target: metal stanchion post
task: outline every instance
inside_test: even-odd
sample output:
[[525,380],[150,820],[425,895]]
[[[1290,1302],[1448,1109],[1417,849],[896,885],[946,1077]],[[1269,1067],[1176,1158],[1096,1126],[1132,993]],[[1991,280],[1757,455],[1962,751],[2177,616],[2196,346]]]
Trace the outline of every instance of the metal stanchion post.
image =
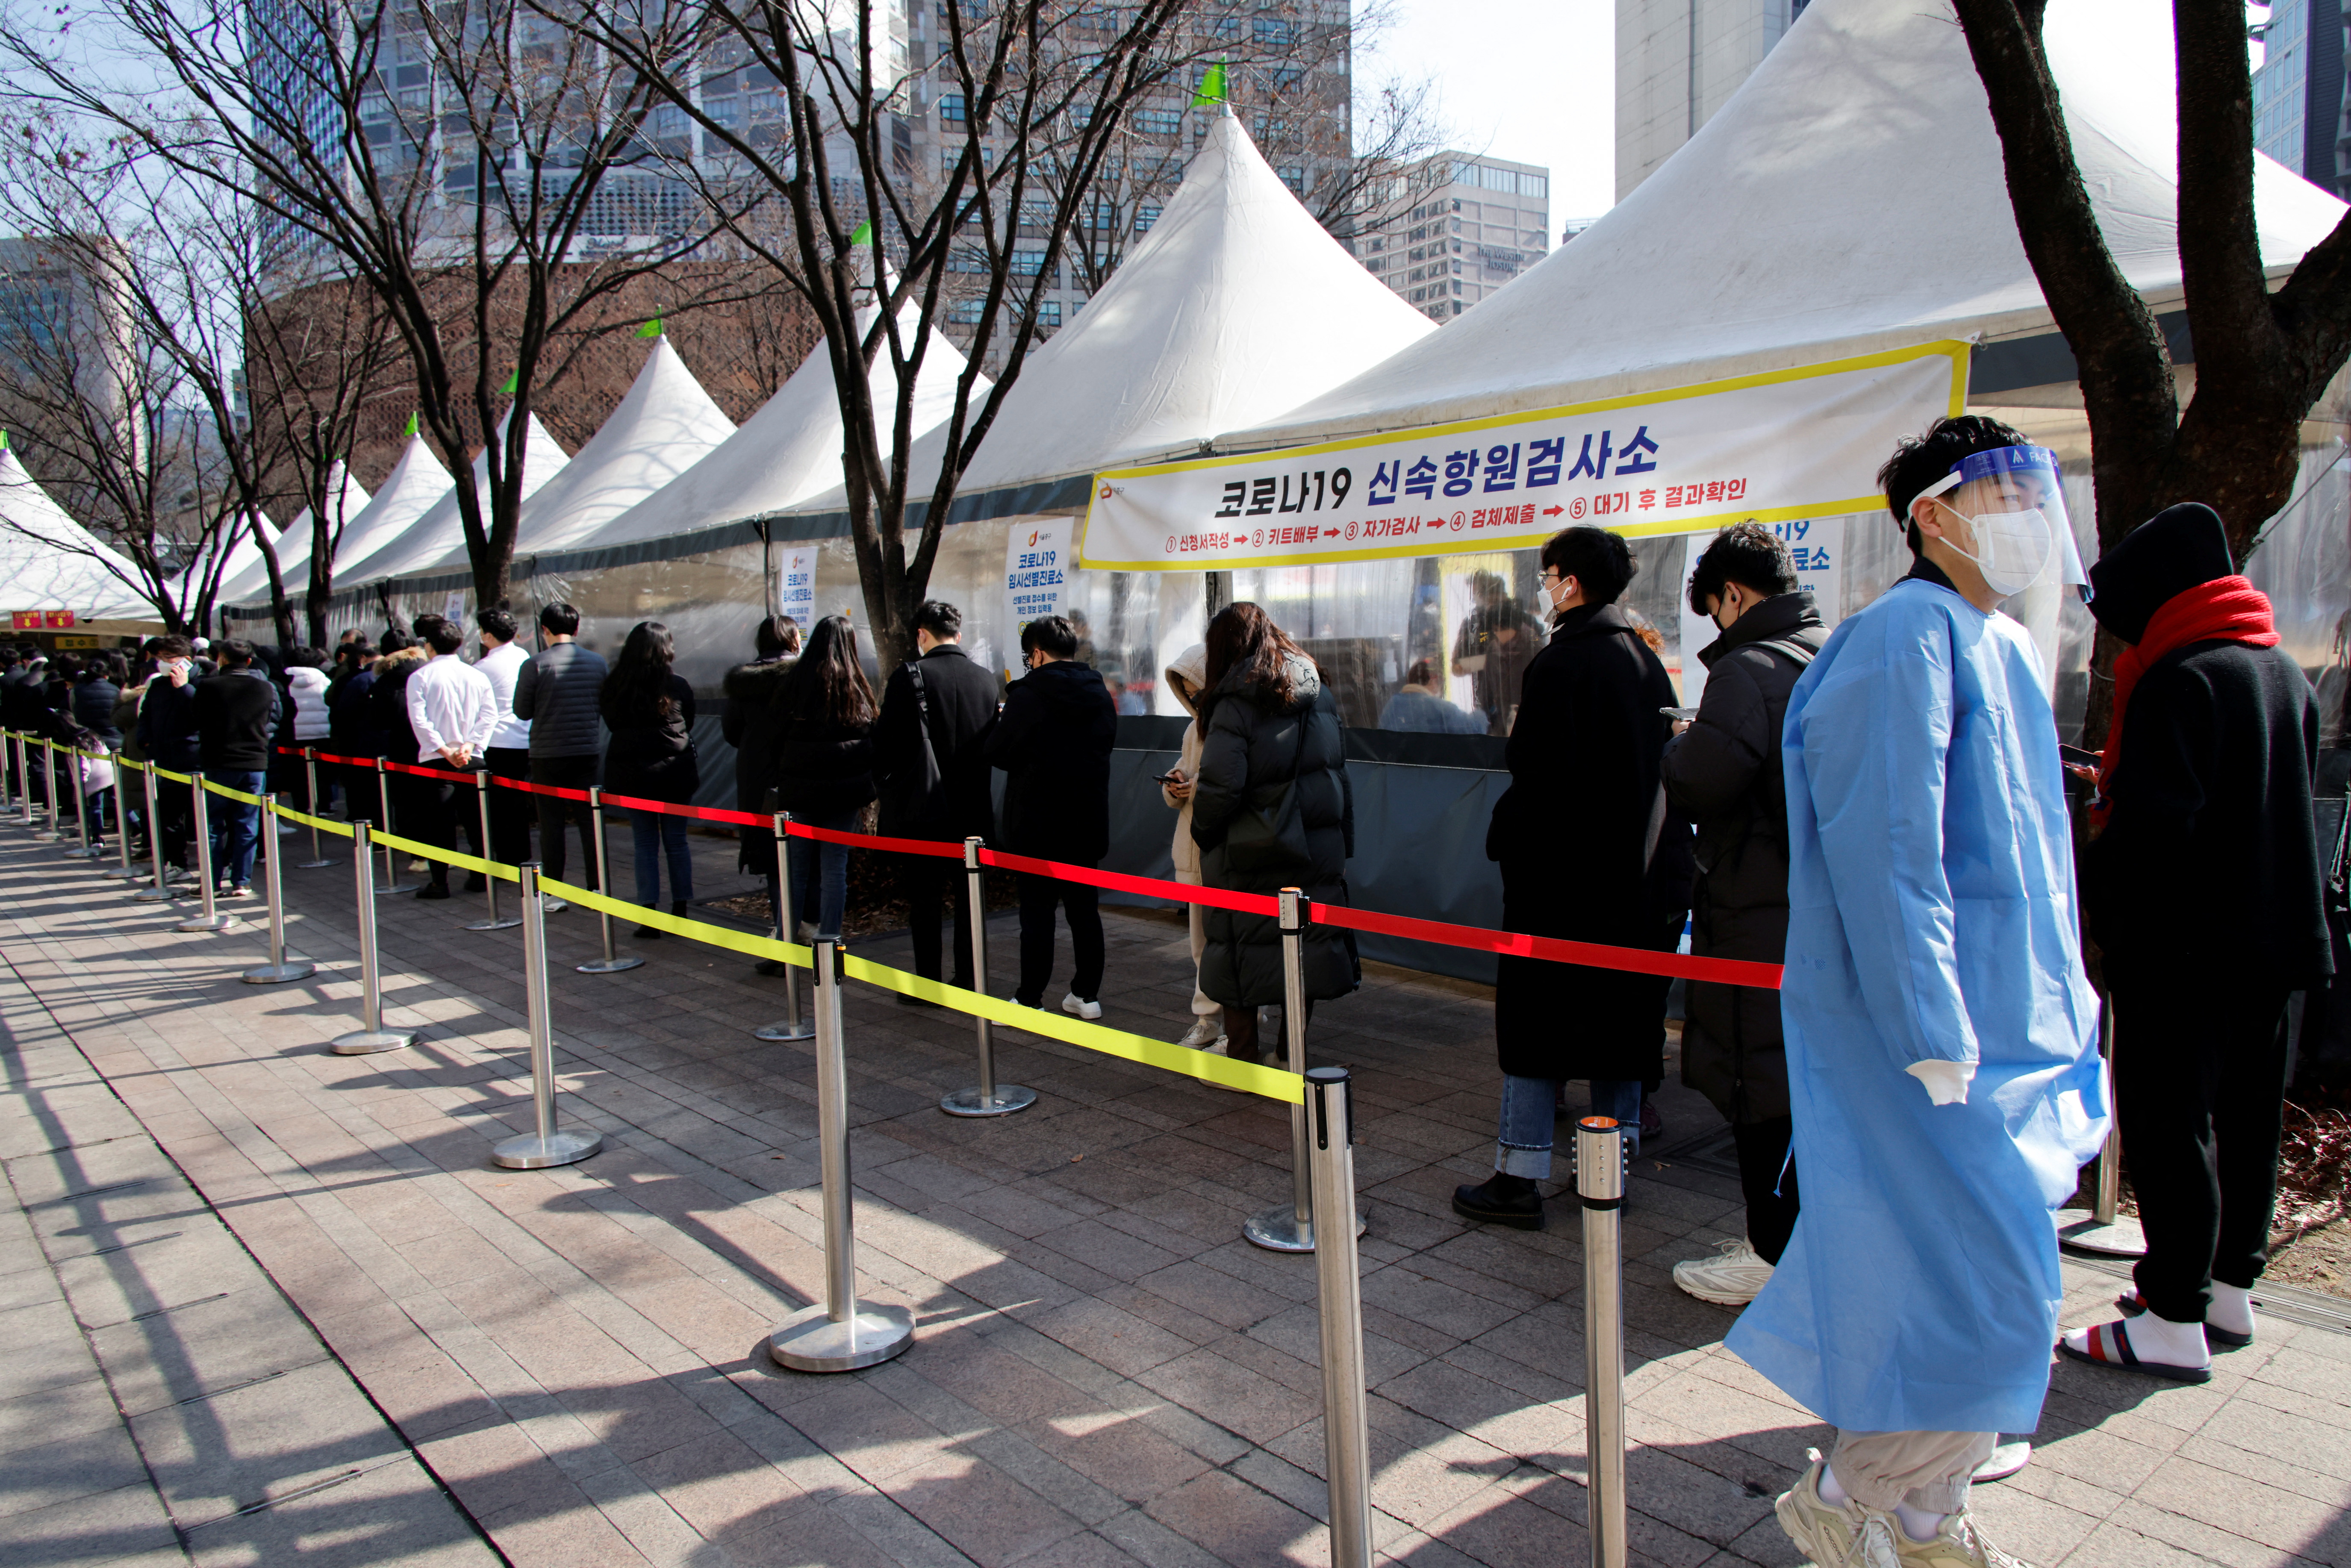
[[[415,893],[422,884],[408,884],[401,882],[394,850],[387,844],[384,848],[385,862],[385,884],[374,890],[379,895],[389,896]],[[382,819],[388,829],[392,821],[389,793],[389,773],[386,758],[379,756],[375,760]]]
[[1311,1176],[1317,1210],[1327,1219],[1316,1260],[1331,1551],[1332,1568],[1368,1568],[1371,1562],[1371,1517],[1365,1376],[1356,1227],[1347,1222],[1355,1215],[1350,1072],[1343,1067],[1314,1068],[1306,1074],[1306,1103],[1312,1128]]
[[770,1357],[786,1367],[810,1372],[846,1371],[874,1364],[900,1354],[911,1343],[912,1322],[908,1309],[857,1300],[847,1104],[845,1051],[839,980],[843,949],[836,939],[816,943],[814,950],[819,1113],[827,1299],[794,1313],[768,1337]]
[[[2138,1220],[2118,1213],[2121,1157],[2118,1115],[2111,1121],[2108,1134],[2099,1155],[2093,1208],[2086,1210],[2068,1207],[2056,1213],[2059,1239],[2064,1246],[2097,1256],[2133,1258],[2144,1256],[2147,1247]],[[2116,1052],[2113,997],[2109,993],[2102,998],[2099,1025],[2111,1096]]]
[[[1290,1204],[1276,1206],[1251,1217],[1244,1225],[1244,1238],[1260,1248],[1284,1252],[1308,1252],[1315,1249],[1314,1208],[1311,1179],[1310,1128],[1304,1105],[1291,1106],[1293,1197]],[[1284,967],[1284,1019],[1289,1071],[1303,1075],[1306,1071],[1306,1010],[1301,948],[1311,902],[1298,888],[1284,888],[1280,894],[1280,928]],[[1354,1233],[1362,1235],[1366,1224],[1358,1215]]]
[[559,1129],[557,1124],[549,994],[543,908],[538,885],[539,862],[527,861],[519,868],[528,1026],[536,1123],[535,1132],[501,1140],[492,1152],[495,1164],[510,1169],[537,1169],[576,1163],[601,1151],[601,1134],[591,1129]]
[[52,841],[59,840],[57,794],[55,764],[55,743],[45,737],[41,740],[44,760],[44,778],[47,826],[32,834],[37,841]]
[[317,768],[317,748],[305,747],[301,751],[305,760],[308,813],[314,820],[310,830],[312,860],[297,863],[296,869],[318,869],[334,863],[323,856],[317,820],[324,814],[325,806],[319,793]]
[[[789,815],[778,810],[772,817],[777,873],[777,899],[776,903],[777,941],[789,943],[796,939],[792,883],[787,852]],[[803,1018],[798,992],[798,978],[789,963],[784,967],[786,1014],[784,1020],[762,1026],[753,1031],[755,1039],[773,1042],[796,1041],[814,1038],[816,1027]]]
[[368,821],[361,818],[351,822],[362,988],[360,1030],[334,1038],[329,1048],[338,1055],[371,1054],[413,1046],[418,1038],[414,1031],[384,1029],[381,990],[381,966],[373,898],[376,894]]
[[265,808],[258,850],[260,855],[268,917],[270,963],[244,971],[242,980],[254,984],[274,984],[307,978],[316,972],[316,964],[298,955],[289,956],[286,949],[278,845],[272,815]]
[[1587,1531],[1593,1568],[1624,1568],[1627,1561],[1624,1390],[1622,1206],[1625,1186],[1626,1149],[1623,1128],[1610,1117],[1587,1117],[1578,1121],[1575,1138],[1577,1191],[1583,1206],[1584,1325],[1587,1365],[1585,1418],[1589,1490]]
[[[616,952],[613,920],[609,911],[600,911],[602,957],[597,960],[574,966],[578,972],[595,974],[614,973],[639,967],[646,961],[640,956],[619,956]],[[604,824],[601,809],[601,789],[592,786],[588,789],[597,878],[597,891],[611,898],[611,894]]]
[[15,732],[0,728],[0,814],[4,814],[13,809],[14,798],[14,778],[6,763],[10,755],[8,748],[15,739]]
[[133,902],[167,902],[172,898],[163,858],[158,802],[158,788],[154,766],[152,762],[142,767],[144,807],[147,818],[153,884],[131,894]]
[[227,930],[235,922],[235,917],[216,911],[214,876],[209,826],[207,791],[201,771],[191,774],[193,833],[202,902],[202,914],[180,921],[173,929],[183,932],[216,932]]
[[106,874],[126,881],[137,880],[141,874],[132,865],[131,855],[131,834],[126,797],[126,766],[118,753],[114,758],[115,782],[113,789],[118,839],[120,868]]
[[[467,924],[465,929],[471,931],[493,931],[511,928],[525,923],[522,916],[500,918],[496,890],[499,879],[493,873],[485,873],[487,911],[486,919]],[[478,844],[486,862],[492,863],[490,853],[490,793],[491,775],[485,767],[475,774],[477,783],[480,831]]]
[[17,803],[22,809],[21,824],[30,828],[35,820],[34,803],[31,796],[27,745],[27,738],[23,732],[14,734],[16,773],[19,797]]
[[[989,1020],[975,1015],[979,1081],[976,1086],[951,1092],[941,1101],[941,1109],[953,1116],[977,1117],[1004,1115],[1028,1108],[1038,1099],[1035,1090],[1014,1084],[998,1084],[995,1078],[992,1030]],[[964,843],[964,862],[970,912],[971,957],[975,991],[987,994],[988,975],[985,929],[984,869],[977,856],[983,841],[978,837],[967,837]]]

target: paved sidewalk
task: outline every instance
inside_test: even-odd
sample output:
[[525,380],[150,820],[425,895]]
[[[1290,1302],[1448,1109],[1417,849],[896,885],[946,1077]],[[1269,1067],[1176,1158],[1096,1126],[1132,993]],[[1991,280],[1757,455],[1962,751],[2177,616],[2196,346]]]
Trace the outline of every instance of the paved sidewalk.
[[[999,1075],[1040,1090],[1035,1110],[994,1123],[946,1119],[935,1102],[971,1076],[969,1024],[852,986],[847,1013],[862,1290],[915,1312],[919,1343],[896,1363],[832,1378],[784,1374],[764,1357],[764,1333],[821,1290],[811,1055],[748,1035],[781,1011],[778,988],[738,956],[665,937],[628,974],[580,977],[596,928],[576,910],[549,921],[564,1113],[604,1130],[606,1152],[577,1167],[518,1174],[489,1166],[489,1144],[528,1123],[517,933],[465,933],[479,904],[380,901],[393,1013],[427,1035],[414,1051],[343,1060],[321,1049],[356,1011],[349,866],[293,873],[294,946],[329,965],[319,980],[269,988],[238,984],[260,935],[190,936],[51,848],[0,827],[0,952],[31,1017],[6,1012],[16,1086],[78,1058],[190,1183],[172,1224],[217,1216],[285,1295],[206,1283],[255,1304],[246,1342],[288,1367],[329,1351],[397,1429],[335,1448],[314,1470],[417,1454],[406,1506],[423,1509],[435,1479],[514,1563],[1194,1565],[1324,1563],[1312,1260],[1262,1254],[1238,1239],[1242,1217],[1287,1196],[1287,1121],[1275,1106],[1000,1030]],[[1377,1542],[1394,1562],[1532,1567],[1583,1559],[1580,1252],[1569,1207],[1541,1235],[1468,1228],[1446,1207],[1450,1187],[1488,1166],[1496,1091],[1487,992],[1474,987],[1376,970],[1362,993],[1317,1012],[1316,1055],[1356,1067]],[[2203,1388],[2171,1387],[2061,1364],[2032,1468],[1976,1501],[1995,1538],[2038,1565],[2351,1563],[2351,1336],[2274,1319]],[[1635,1561],[1684,1567],[1796,1563],[1770,1511],[1824,1430],[1719,1347],[1731,1316],[1675,1292],[1667,1269],[1736,1232],[1739,1198],[1710,1109],[1671,1088],[1667,1140],[1637,1166],[1626,1222]],[[1190,981],[1180,925],[1114,914],[1107,1022],[1171,1039],[1184,1026]],[[2100,1310],[2115,1277],[2069,1267],[2071,1319]],[[330,1445],[298,1409],[280,1438],[298,1459]],[[26,1552],[0,1529],[0,1563],[100,1561]],[[697,839],[697,865],[722,876],[732,847]],[[903,938],[859,951],[904,964]],[[278,1490],[214,1490],[233,1508]]]

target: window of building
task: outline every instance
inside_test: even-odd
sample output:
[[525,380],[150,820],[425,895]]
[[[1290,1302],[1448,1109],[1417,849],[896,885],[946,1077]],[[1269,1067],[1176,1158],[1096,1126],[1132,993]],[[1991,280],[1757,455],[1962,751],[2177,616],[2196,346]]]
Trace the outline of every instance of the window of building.
[[965,95],[959,94],[942,94],[938,101],[939,116],[943,124],[964,124],[967,121]]
[[1137,205],[1134,225],[1136,234],[1147,233],[1161,214],[1163,209],[1161,204],[1150,203],[1142,203]]
[[1057,299],[1048,299],[1039,302],[1035,321],[1040,328],[1057,329],[1062,324],[1062,313],[1061,303]]
[[1134,111],[1134,120],[1135,131],[1147,135],[1172,136],[1181,132],[1185,117],[1180,110],[1163,109],[1144,109]]
[[1044,269],[1045,252],[1042,248],[1031,249],[1014,249],[1009,255],[1008,271],[1014,276],[1035,277]]
[[1289,47],[1295,40],[1295,28],[1289,20],[1260,16],[1252,21],[1252,37],[1259,46],[1270,47]]
[[979,321],[984,301],[977,299],[953,302],[947,310],[946,319],[949,325],[959,326],[977,326]]
[[1520,173],[1517,178],[1517,193],[1520,196],[1547,201],[1547,176],[1541,174]]
[[1279,168],[1277,172],[1283,183],[1302,200],[1306,193],[1305,172],[1301,166],[1288,165]]

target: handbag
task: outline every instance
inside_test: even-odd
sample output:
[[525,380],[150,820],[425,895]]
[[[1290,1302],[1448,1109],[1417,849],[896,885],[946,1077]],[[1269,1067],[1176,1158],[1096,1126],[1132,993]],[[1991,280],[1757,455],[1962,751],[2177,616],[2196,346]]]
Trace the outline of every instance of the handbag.
[[1225,837],[1226,866],[1232,873],[1292,871],[1309,862],[1310,852],[1300,797],[1299,783],[1314,711],[1311,705],[1301,716],[1299,739],[1291,773],[1268,803],[1252,805],[1234,819]]

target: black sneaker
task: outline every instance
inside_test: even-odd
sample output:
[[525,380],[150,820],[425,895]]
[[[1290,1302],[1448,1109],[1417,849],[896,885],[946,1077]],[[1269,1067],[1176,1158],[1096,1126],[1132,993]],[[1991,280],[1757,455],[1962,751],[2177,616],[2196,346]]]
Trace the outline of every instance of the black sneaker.
[[430,882],[417,890],[413,897],[421,901],[445,900],[452,896],[452,892],[445,882]]
[[1531,1230],[1544,1229],[1545,1218],[1539,1184],[1533,1180],[1498,1172],[1486,1184],[1458,1186],[1451,1204],[1456,1213],[1468,1219]]
[[464,891],[469,894],[476,894],[486,892],[487,883],[486,877],[480,873],[469,873]]

